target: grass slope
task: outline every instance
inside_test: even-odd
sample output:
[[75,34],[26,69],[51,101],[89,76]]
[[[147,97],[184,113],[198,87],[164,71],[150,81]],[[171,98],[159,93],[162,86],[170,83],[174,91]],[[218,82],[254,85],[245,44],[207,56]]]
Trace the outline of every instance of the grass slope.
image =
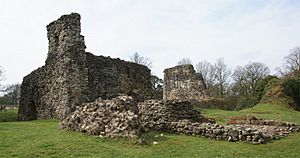
[[258,118],[269,119],[285,121],[294,123],[300,125],[300,112],[292,109],[285,106],[273,104],[258,104],[252,108],[246,109],[239,111],[226,111],[218,109],[200,109],[201,113],[205,115],[216,119],[217,123],[221,124],[225,124],[227,120],[230,116],[237,116],[246,115],[248,114],[256,116]]
[[[210,140],[206,138],[180,135],[170,134],[165,133],[163,137],[159,136],[160,133],[154,132],[147,133],[143,136],[149,141],[158,141],[159,145],[136,145],[129,139],[105,139],[92,136],[88,136],[78,132],[69,132],[58,129],[58,121],[54,120],[37,120],[39,121],[17,122],[0,122],[0,157],[90,157],[141,157],[149,158],[182,157],[186,158],[193,157],[298,157],[300,154],[300,133],[296,133],[283,139],[266,144],[260,145],[255,145],[239,142],[235,143],[231,142]],[[287,111],[276,105],[258,105],[256,107],[238,112],[232,112],[220,110],[205,110],[204,114],[217,117],[218,121],[224,122],[227,119],[220,119],[226,117],[233,115],[238,115],[250,113],[260,117],[271,119],[279,119],[287,121],[300,122],[299,113],[293,110]],[[6,114],[0,112],[0,120],[9,118],[16,116],[16,112],[11,111],[10,117]]]

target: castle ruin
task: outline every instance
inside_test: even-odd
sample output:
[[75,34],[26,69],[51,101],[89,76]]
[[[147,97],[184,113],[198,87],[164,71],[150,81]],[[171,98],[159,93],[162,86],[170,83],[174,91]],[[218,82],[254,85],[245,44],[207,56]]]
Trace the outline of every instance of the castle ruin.
[[207,118],[201,114],[198,110],[195,110],[190,101],[203,99],[206,95],[206,89],[201,75],[196,73],[192,65],[185,65],[177,66],[164,70],[164,100],[147,100],[153,97],[150,78],[151,78],[150,70],[145,66],[117,59],[112,59],[108,57],[96,56],[85,51],[84,37],[80,34],[81,30],[80,25],[80,15],[76,13],[68,15],[64,15],[47,26],[49,45],[48,56],[45,65],[24,77],[21,89],[21,94],[20,105],[18,113],[18,121],[28,120],[56,118],[61,119],[60,128],[75,131],[85,132],[84,133],[101,137],[136,137],[142,132],[152,130],[190,135],[207,137],[213,139],[231,141],[241,141],[256,144],[262,144],[269,140],[276,139],[286,136],[290,133],[299,131],[300,127],[290,123],[258,119],[254,117],[235,117],[230,120],[230,125],[226,126],[221,126],[215,123],[214,119]]
[[75,13],[68,15],[63,15],[57,20],[50,23],[47,27],[47,35],[49,43],[48,50],[48,54],[45,65],[32,72],[23,79],[21,90],[20,108],[18,114],[18,120],[31,120],[38,119],[63,118],[76,109],[74,108],[84,102],[90,102],[100,97],[106,99],[112,98],[122,94],[133,96],[138,100],[142,100],[151,98],[152,92],[150,78],[151,77],[150,70],[145,66],[117,59],[101,56],[97,56],[85,51],[85,45],[84,38],[81,34],[80,14]]

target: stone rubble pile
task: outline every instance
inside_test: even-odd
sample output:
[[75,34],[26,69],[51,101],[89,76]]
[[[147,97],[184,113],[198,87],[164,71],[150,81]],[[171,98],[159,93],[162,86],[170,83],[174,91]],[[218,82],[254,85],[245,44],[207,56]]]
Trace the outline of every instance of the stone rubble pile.
[[185,120],[185,121],[193,123],[195,122],[199,123],[206,122],[215,122],[212,120],[210,120],[201,115],[198,111],[193,109],[193,107],[190,102],[186,101],[176,100],[147,100],[138,104],[139,114],[141,118],[141,121],[145,131],[151,130],[168,131],[172,131],[174,127],[170,125],[174,122],[177,122],[181,120]]
[[173,130],[169,132],[171,132],[190,135],[207,137],[212,139],[230,141],[239,141],[248,142],[254,144],[261,144],[265,143],[270,140],[279,139],[286,136],[292,132],[299,131],[300,129],[299,127],[294,125],[292,126],[278,126],[256,125],[234,125],[222,126],[217,124],[211,123],[192,123],[186,120],[182,120],[178,122],[173,122],[168,126]]
[[120,96],[109,100],[97,99],[96,101],[89,103],[83,103],[81,107],[77,107],[77,109],[63,120],[60,125],[60,128],[66,129],[74,131],[78,131],[86,133],[92,135],[98,135],[101,137],[112,137],[110,138],[119,137],[136,137],[140,133],[141,129],[140,124],[141,126],[140,120],[138,114],[137,104],[132,97],[126,96]]
[[230,141],[237,141],[248,142],[254,144],[262,144],[275,139],[279,139],[288,135],[292,132],[300,131],[300,127],[290,123],[278,121],[258,119],[250,115],[244,116],[232,117],[228,120],[229,125],[223,126],[216,124],[215,121],[205,117],[197,111],[193,109],[190,102],[179,100],[147,100],[137,104],[131,96],[120,96],[109,100],[97,99],[95,102],[81,104],[83,105],[77,108],[74,112],[62,120],[60,127],[65,129],[83,132],[92,135],[98,135],[101,137],[136,137],[140,133],[145,131],[154,130],[158,131],[190,135],[207,137],[211,139]]

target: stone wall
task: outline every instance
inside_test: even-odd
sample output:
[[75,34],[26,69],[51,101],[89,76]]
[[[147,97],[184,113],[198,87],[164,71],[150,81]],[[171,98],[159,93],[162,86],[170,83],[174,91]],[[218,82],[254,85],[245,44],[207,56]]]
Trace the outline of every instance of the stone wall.
[[141,123],[143,124],[144,130],[148,131],[149,130],[169,131],[173,131],[172,123],[173,124],[182,120],[187,121],[193,123],[197,122],[198,123],[209,122],[213,123],[214,121],[204,117],[200,112],[194,109],[190,102],[186,101],[176,100],[147,100],[143,102],[140,102],[138,105],[139,110],[139,114],[141,118]]
[[166,99],[171,99],[192,100],[200,100],[202,99],[207,95],[205,85],[202,77],[199,73],[196,73],[192,65],[181,65],[170,68],[164,70],[164,87],[163,98]]
[[112,98],[117,96],[121,93],[122,94],[126,94],[134,97],[138,101],[142,101],[148,99],[152,97],[152,92],[150,70],[145,66],[137,64],[131,62],[127,62],[119,59],[113,59],[102,56],[95,56],[91,53],[87,53],[88,84],[89,95],[89,99],[92,101],[100,97],[103,98]]
[[48,119],[51,118],[63,118],[73,111],[74,111],[76,106],[81,105],[81,103],[93,101],[99,97],[104,98],[111,98],[117,96],[119,93],[131,95],[141,100],[152,98],[152,92],[150,79],[151,75],[150,70],[145,66],[128,62],[118,59],[113,59],[108,57],[98,56],[85,52],[85,47],[84,38],[81,34],[80,14],[74,13],[68,15],[64,15],[57,20],[50,23],[47,27],[47,33],[49,44],[48,55],[44,66],[36,70],[24,77],[21,88],[21,93],[20,106],[18,114],[18,120]]

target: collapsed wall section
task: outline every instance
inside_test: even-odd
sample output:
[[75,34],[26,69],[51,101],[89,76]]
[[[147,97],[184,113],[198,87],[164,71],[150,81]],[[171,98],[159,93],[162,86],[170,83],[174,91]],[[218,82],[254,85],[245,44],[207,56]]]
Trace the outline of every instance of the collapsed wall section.
[[147,100],[143,102],[138,103],[139,113],[143,127],[145,131],[152,130],[165,131],[169,132],[173,132],[174,128],[173,125],[176,124],[181,121],[184,121],[192,123],[215,122],[205,117],[198,111],[194,109],[190,102],[186,101],[176,100]]

